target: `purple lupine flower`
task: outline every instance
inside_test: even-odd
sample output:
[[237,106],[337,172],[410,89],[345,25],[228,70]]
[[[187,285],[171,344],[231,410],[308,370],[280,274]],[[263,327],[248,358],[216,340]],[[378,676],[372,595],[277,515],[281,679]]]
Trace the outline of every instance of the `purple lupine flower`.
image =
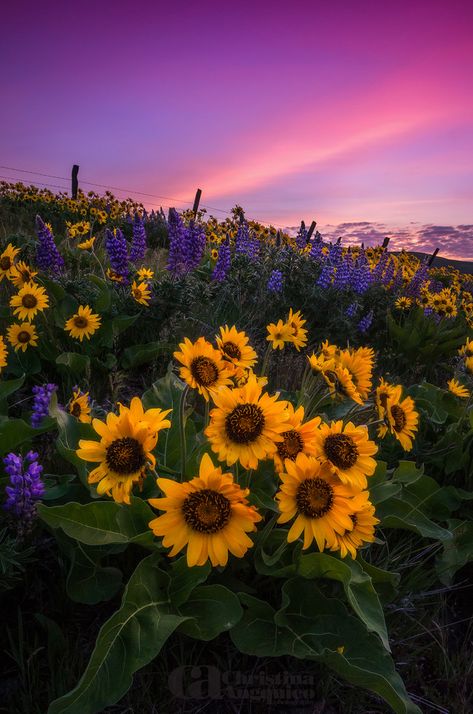
[[36,248],[36,263],[42,271],[57,275],[63,271],[65,266],[64,261],[55,243],[54,238],[50,229],[43,221],[38,214],[35,221],[36,232],[38,237]]
[[435,280],[431,280],[428,287],[429,291],[429,292],[434,294],[439,293],[443,290],[445,286],[444,285],[441,281]]
[[49,407],[52,394],[57,390],[57,384],[49,383],[42,386],[35,386],[31,389],[34,396],[31,419],[31,425],[35,428],[39,427],[43,419],[49,415]]
[[184,257],[185,261],[185,271],[188,272],[198,267],[202,259],[205,250],[206,242],[206,237],[205,232],[200,224],[193,220],[192,220],[186,229],[184,243],[185,253]]
[[283,285],[282,272],[278,270],[273,270],[268,281],[267,286],[267,290],[271,292],[278,293],[282,293]]
[[317,287],[327,288],[331,285],[334,269],[332,265],[327,261],[326,261],[324,265],[316,283]]
[[113,232],[108,229],[106,231],[105,246],[109,259],[110,265],[113,271],[127,281],[129,276],[128,257],[128,251],[127,242],[125,237],[120,229],[116,228]]
[[352,319],[356,314],[360,305],[356,302],[352,302],[348,307],[345,312],[346,317],[350,319]]
[[169,240],[169,249],[167,270],[175,276],[180,276],[186,271],[185,254],[185,250],[186,230],[181,217],[174,207],[169,210],[168,228]]
[[338,267],[342,259],[342,246],[340,240],[335,243],[330,245],[328,257],[329,262],[335,267]]
[[427,260],[424,260],[421,265],[413,276],[406,290],[406,294],[411,297],[419,297],[422,288],[424,284],[428,278],[428,272],[429,268]]
[[304,249],[307,243],[307,237],[308,231],[306,228],[304,223],[301,223],[301,225],[296,236],[296,243],[297,247],[301,250]]
[[216,263],[212,275],[212,280],[219,282],[223,282],[225,279],[230,269],[231,261],[231,255],[228,237],[220,246]]
[[384,251],[383,252],[379,259],[377,264],[372,272],[372,282],[375,284],[382,283],[383,279],[383,275],[389,258],[388,252]]
[[371,273],[368,261],[363,250],[356,261],[355,266],[352,272],[351,282],[351,286],[355,292],[360,295],[364,293],[369,287],[371,283]]
[[30,530],[36,514],[36,503],[44,494],[45,488],[40,476],[44,468],[37,462],[38,456],[37,452],[29,451],[24,458],[13,453],[9,453],[3,460],[6,472],[10,478],[10,485],[5,488],[7,498],[4,506],[5,510],[9,511],[19,520],[18,529],[20,534],[25,534]]
[[315,261],[320,261],[323,255],[323,247],[324,245],[321,234],[317,231],[311,242],[311,249],[309,254],[311,259]]
[[368,331],[372,324],[373,318],[373,310],[371,310],[359,321],[358,325],[358,329],[360,333],[364,334]]
[[339,263],[336,272],[333,284],[335,288],[340,289],[344,289],[349,288],[350,284],[353,267],[353,260],[351,254],[347,253],[344,257]]
[[387,265],[386,269],[382,278],[382,283],[386,286],[387,286],[392,282],[394,277],[395,269],[394,260],[390,259]]
[[259,252],[260,245],[258,239],[250,231],[247,221],[243,220],[239,226],[235,240],[235,253],[241,255],[245,255],[251,259],[255,259]]
[[133,235],[130,249],[129,260],[135,265],[143,260],[146,252],[147,247],[146,234],[143,220],[140,217],[138,213],[135,213],[133,224]]
[[403,285],[404,281],[402,269],[398,269],[398,270],[394,278],[393,283],[391,287],[391,292],[396,293],[400,290]]

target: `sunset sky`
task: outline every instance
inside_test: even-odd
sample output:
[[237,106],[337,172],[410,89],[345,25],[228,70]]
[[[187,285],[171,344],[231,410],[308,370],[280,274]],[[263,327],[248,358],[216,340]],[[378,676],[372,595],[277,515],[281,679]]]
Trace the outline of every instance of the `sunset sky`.
[[395,245],[429,250],[440,245],[442,255],[473,258],[473,42],[473,3],[466,0],[393,2],[358,0],[226,3],[203,0],[199,3],[125,2],[36,3],[20,0],[3,8],[0,53],[2,77],[2,129],[0,133],[0,176],[68,186],[66,181],[19,173],[12,168],[68,177],[73,163],[80,164],[79,179],[156,195],[161,198],[141,197],[147,205],[187,206],[199,186],[203,191],[202,204],[225,211],[239,202],[250,217],[288,227],[315,219],[325,234],[377,242],[382,235],[398,236]]

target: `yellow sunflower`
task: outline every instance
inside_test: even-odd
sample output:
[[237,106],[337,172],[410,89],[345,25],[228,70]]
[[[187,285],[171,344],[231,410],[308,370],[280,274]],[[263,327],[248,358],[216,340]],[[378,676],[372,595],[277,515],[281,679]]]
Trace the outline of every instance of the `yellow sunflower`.
[[134,280],[131,287],[131,294],[135,301],[148,307],[151,297],[151,292],[148,283],[144,282],[138,284]]
[[307,321],[303,319],[300,311],[294,312],[290,307],[289,315],[287,319],[287,323],[292,330],[290,341],[296,347],[297,351],[306,346],[307,342],[307,330],[302,327]]
[[393,399],[395,394],[396,386],[390,384],[381,377],[380,383],[376,390],[375,395],[375,403],[377,408],[378,414],[379,419],[384,419],[386,412],[388,400]]
[[1,334],[0,337],[0,374],[2,370],[2,369],[7,366],[7,347],[5,343],[4,338]]
[[293,542],[303,534],[303,549],[307,549],[315,539],[320,552],[327,546],[332,549],[336,543],[336,534],[341,535],[353,528],[353,522],[350,515],[356,511],[363,501],[362,497],[351,488],[340,483],[332,473],[327,465],[310,456],[300,453],[294,462],[289,460],[285,461],[286,473],[280,473],[282,484],[275,497],[281,514],[278,519],[278,523],[286,523],[295,517],[287,536],[288,542]]
[[13,313],[19,319],[31,322],[34,318],[38,311],[42,311],[49,306],[49,302],[48,297],[44,288],[31,282],[22,286],[17,294],[11,297],[10,302],[10,306],[14,308]]
[[68,405],[68,411],[81,422],[85,423],[89,423],[93,420],[90,415],[89,392],[83,393],[78,389],[73,391],[73,396]]
[[465,363],[464,361],[466,371],[470,373],[471,374],[473,374],[473,356],[468,356],[467,358],[466,356]]
[[340,348],[336,345],[330,344],[327,340],[322,343],[320,350],[321,355],[325,359],[334,359],[332,358],[338,359],[340,354]]
[[278,442],[283,440],[282,433],[291,429],[287,411],[287,401],[278,401],[278,395],[271,396],[262,393],[262,387],[254,376],[250,378],[245,386],[233,389],[222,387],[212,396],[216,406],[210,413],[210,422],[205,431],[214,452],[218,454],[218,459],[231,465],[238,461],[247,469],[257,468],[258,461],[274,455]]
[[404,296],[400,296],[402,297],[397,298],[395,302],[395,307],[400,310],[405,310],[409,309],[412,305],[412,301],[413,302],[411,298]]
[[465,356],[465,357],[469,357],[473,356],[473,340],[471,340],[467,339],[465,343],[458,351],[459,354]]
[[231,372],[235,372],[237,368],[248,369],[252,367],[257,361],[257,354],[253,348],[248,344],[249,339],[244,331],[238,331],[235,326],[229,327],[226,325],[220,328],[220,335],[216,336],[217,347],[220,351],[225,362],[227,362]]
[[82,250],[89,250],[93,248],[96,237],[93,236],[83,241],[82,242],[77,244],[77,247]]
[[10,326],[7,331],[7,339],[17,352],[20,348],[24,352],[27,348],[30,345],[34,347],[38,344],[37,342],[38,336],[34,325],[27,322],[19,324],[15,323]]
[[165,497],[149,500],[150,505],[166,512],[148,523],[155,536],[163,536],[163,546],[172,548],[168,556],[175,556],[187,545],[187,563],[189,567],[202,566],[210,559],[212,566],[226,566],[229,552],[241,559],[253,544],[247,533],[257,530],[255,524],[262,519],[254,507],[249,505],[246,497],[250,491],[241,489],[233,480],[231,473],[223,473],[220,466],[216,467],[208,454],[204,454],[200,462],[199,475],[182,484],[166,478],[157,478],[157,484],[164,493]]
[[71,337],[82,341],[85,336],[88,340],[99,328],[101,323],[101,318],[98,314],[94,314],[88,305],[84,306],[80,305],[78,309],[77,313],[65,322],[65,331],[69,332]]
[[342,399],[349,398],[359,404],[363,404],[363,400],[356,388],[351,375],[349,371],[340,364],[334,361],[332,367],[328,368],[328,361],[325,365],[325,369],[321,372],[329,388],[332,397],[340,396]]
[[350,513],[350,517],[353,527],[341,534],[336,533],[335,538],[335,542],[331,549],[333,551],[339,550],[343,559],[349,553],[354,560],[357,554],[357,550],[362,547],[363,543],[375,542],[375,527],[380,521],[375,516],[375,509],[369,500],[369,492],[363,491],[359,497],[359,502],[363,497],[364,503],[358,503],[356,511]]
[[154,271],[148,268],[144,267],[143,267],[138,270],[136,274],[138,278],[142,281],[148,280],[152,280],[154,276]]
[[397,385],[394,389],[391,398],[388,398],[384,416],[385,424],[378,426],[378,437],[383,438],[390,431],[401,444],[405,451],[411,451],[413,444],[413,440],[418,429],[419,416],[415,408],[414,402],[410,396],[401,401],[402,391],[401,385]]
[[348,370],[354,385],[363,402],[367,400],[372,387],[372,376],[374,364],[374,353],[373,349],[365,347],[361,347],[355,350],[342,350],[338,358],[341,365]]
[[469,398],[471,395],[469,390],[459,382],[454,379],[452,379],[447,382],[448,390],[456,396],[463,398]]
[[288,401],[287,408],[287,415],[291,429],[282,433],[283,440],[276,443],[277,449],[273,456],[277,472],[283,472],[285,459],[289,459],[294,461],[299,453],[314,454],[313,442],[316,435],[317,428],[321,421],[320,417],[316,417],[304,423],[304,407],[300,406],[295,410],[292,404]]
[[230,383],[228,367],[224,360],[220,351],[216,349],[201,336],[194,344],[187,337],[179,346],[181,351],[174,352],[174,358],[184,366],[180,368],[180,376],[192,389],[197,389],[207,402],[211,394],[215,390]]
[[33,270],[25,261],[19,261],[14,264],[10,272],[10,282],[17,287],[21,287],[27,283],[33,282],[33,278],[38,274],[37,271]]
[[232,376],[233,381],[237,387],[241,387],[248,383],[249,379],[254,377],[261,386],[263,387],[267,385],[268,381],[267,377],[262,377],[255,374],[251,368],[245,369],[240,368],[236,368],[235,372]]
[[360,489],[367,487],[367,476],[372,476],[376,468],[376,462],[373,456],[378,450],[376,444],[369,439],[368,430],[363,426],[355,426],[351,421],[344,425],[342,420],[330,422],[331,424],[322,423],[318,429],[314,440],[315,450],[315,455],[322,460],[328,462],[334,472],[342,482]]
[[129,408],[121,405],[119,414],[109,413],[105,422],[94,418],[91,425],[100,437],[100,441],[81,439],[76,454],[86,462],[98,462],[99,466],[89,473],[88,483],[97,483],[97,493],[111,495],[116,502],[129,504],[131,491],[134,484],[143,481],[148,467],[155,467],[156,461],[152,451],[156,446],[159,430],[170,427],[170,421],[164,418],[170,412],[159,409],[144,410],[141,400],[134,396]]
[[111,268],[107,268],[106,274],[108,278],[114,282],[122,283],[126,280],[123,276],[112,269]]
[[266,340],[272,342],[272,348],[282,350],[286,342],[292,341],[292,337],[293,331],[291,327],[280,319],[276,324],[272,323],[267,326],[267,330],[268,334]]
[[0,283],[5,276],[9,280],[12,275],[16,257],[20,251],[20,249],[14,247],[10,242],[5,249],[0,255]]
[[212,260],[215,261],[218,259],[219,252],[218,249],[214,248],[212,250],[211,248],[210,255]]

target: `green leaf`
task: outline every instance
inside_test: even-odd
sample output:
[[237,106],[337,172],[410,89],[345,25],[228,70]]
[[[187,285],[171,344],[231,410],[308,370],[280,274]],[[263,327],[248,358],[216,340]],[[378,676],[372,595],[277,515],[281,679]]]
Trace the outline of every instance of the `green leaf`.
[[68,374],[71,373],[79,375],[87,371],[90,366],[90,356],[72,352],[63,352],[56,359],[56,363],[62,370]]
[[55,529],[60,528],[70,537],[87,545],[104,545],[112,543],[137,543],[146,547],[153,547],[153,536],[148,524],[153,518],[154,514],[146,503],[138,498],[133,498],[130,506],[119,504],[113,501],[96,501],[85,504],[73,502],[62,505],[48,507],[43,504],[38,504],[38,513],[41,519],[51,527]]
[[45,418],[41,426],[34,428],[21,419],[11,419],[2,415],[0,418],[0,455],[3,455],[11,451],[15,451],[20,446],[30,441],[36,436],[56,428],[56,422],[50,418]]
[[171,634],[185,621],[185,617],[172,613],[168,595],[169,576],[158,567],[160,555],[154,554],[140,562],[132,576],[124,593],[120,609],[102,626],[87,668],[77,686],[69,693],[52,702],[47,714],[95,714],[119,701],[131,685],[134,673],[156,657]]
[[376,515],[381,521],[381,528],[398,528],[412,531],[417,533],[422,536],[442,541],[450,539],[451,535],[449,531],[436,524],[427,517],[419,508],[400,498],[395,497],[376,505]]
[[120,334],[130,327],[137,321],[141,314],[137,313],[137,314],[131,316],[125,315],[119,315],[112,320],[112,326],[114,335],[116,336]]
[[112,293],[111,288],[105,280],[96,275],[90,274],[87,279],[94,283],[99,289],[97,297],[94,300],[94,310],[100,314],[102,314],[110,309]]
[[202,566],[189,567],[187,564],[187,557],[183,556],[171,564],[171,578],[169,591],[169,595],[172,602],[177,608],[187,601],[194,588],[204,582],[207,578],[211,570],[209,562]]
[[342,583],[348,601],[357,615],[365,624],[368,630],[378,634],[386,650],[390,651],[389,642],[383,610],[376,591],[372,583],[371,578],[363,569],[362,565],[348,557],[343,561],[326,553],[313,553],[301,556],[299,562],[297,572],[305,578],[311,579],[326,578],[338,581]]
[[195,588],[188,599],[180,607],[180,613],[190,618],[179,627],[180,632],[197,639],[207,641],[212,640],[223,632],[234,627],[241,618],[243,613],[238,597],[227,588],[222,585],[203,585]]
[[456,572],[469,562],[473,561],[473,521],[463,521],[455,519],[448,521],[448,526],[452,533],[452,538],[444,542],[444,548],[442,554],[436,559],[436,571],[439,578],[442,583],[447,585],[451,583]]
[[[246,594],[239,593],[240,600],[246,609],[242,618],[229,634],[240,652],[261,657],[290,655],[298,658],[323,662],[351,683],[369,689],[380,696],[399,714],[420,714],[420,710],[409,699],[402,680],[395,670],[393,661],[376,636],[367,632],[362,622],[348,614],[342,602],[333,598],[327,598],[312,581],[294,578],[285,583],[282,589],[282,608],[277,612],[267,603]],[[343,654],[336,650],[344,647]]]
[[415,462],[409,461],[400,461],[398,467],[394,470],[392,478],[393,481],[405,484],[411,484],[417,481],[423,475],[423,468],[417,468]]
[[18,390],[23,384],[25,380],[25,373],[18,378],[11,380],[3,380],[0,384],[0,403],[5,400],[8,396]]
[[125,349],[121,361],[123,368],[130,369],[150,362],[162,355],[170,352],[175,348],[171,343],[155,342],[148,342],[150,343],[134,345]]
[[100,560],[102,556],[107,554],[108,547],[86,546],[76,541],[74,542],[69,540],[66,549],[71,562],[66,582],[67,593],[72,600],[82,603],[92,605],[111,599],[118,591],[122,584],[122,573],[118,568],[107,566],[102,566]]

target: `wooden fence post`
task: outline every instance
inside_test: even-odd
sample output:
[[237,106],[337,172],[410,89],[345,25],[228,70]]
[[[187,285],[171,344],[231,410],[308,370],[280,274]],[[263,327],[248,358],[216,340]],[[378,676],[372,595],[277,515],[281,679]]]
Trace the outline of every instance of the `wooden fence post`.
[[381,248],[386,249],[390,241],[390,237],[385,237]]
[[316,226],[316,222],[314,221],[313,220],[308,231],[307,236],[307,242],[309,242],[311,238],[313,233]]
[[78,179],[79,165],[74,164],[72,168],[71,183],[71,187],[72,199],[75,200],[77,199],[78,189]]
[[428,265],[431,266],[434,261],[435,258],[439,251],[439,248],[436,248],[432,255],[430,257],[428,261]]
[[198,188],[195,196],[193,208],[194,218],[196,217],[199,207],[200,200],[201,198],[202,192],[200,188]]

